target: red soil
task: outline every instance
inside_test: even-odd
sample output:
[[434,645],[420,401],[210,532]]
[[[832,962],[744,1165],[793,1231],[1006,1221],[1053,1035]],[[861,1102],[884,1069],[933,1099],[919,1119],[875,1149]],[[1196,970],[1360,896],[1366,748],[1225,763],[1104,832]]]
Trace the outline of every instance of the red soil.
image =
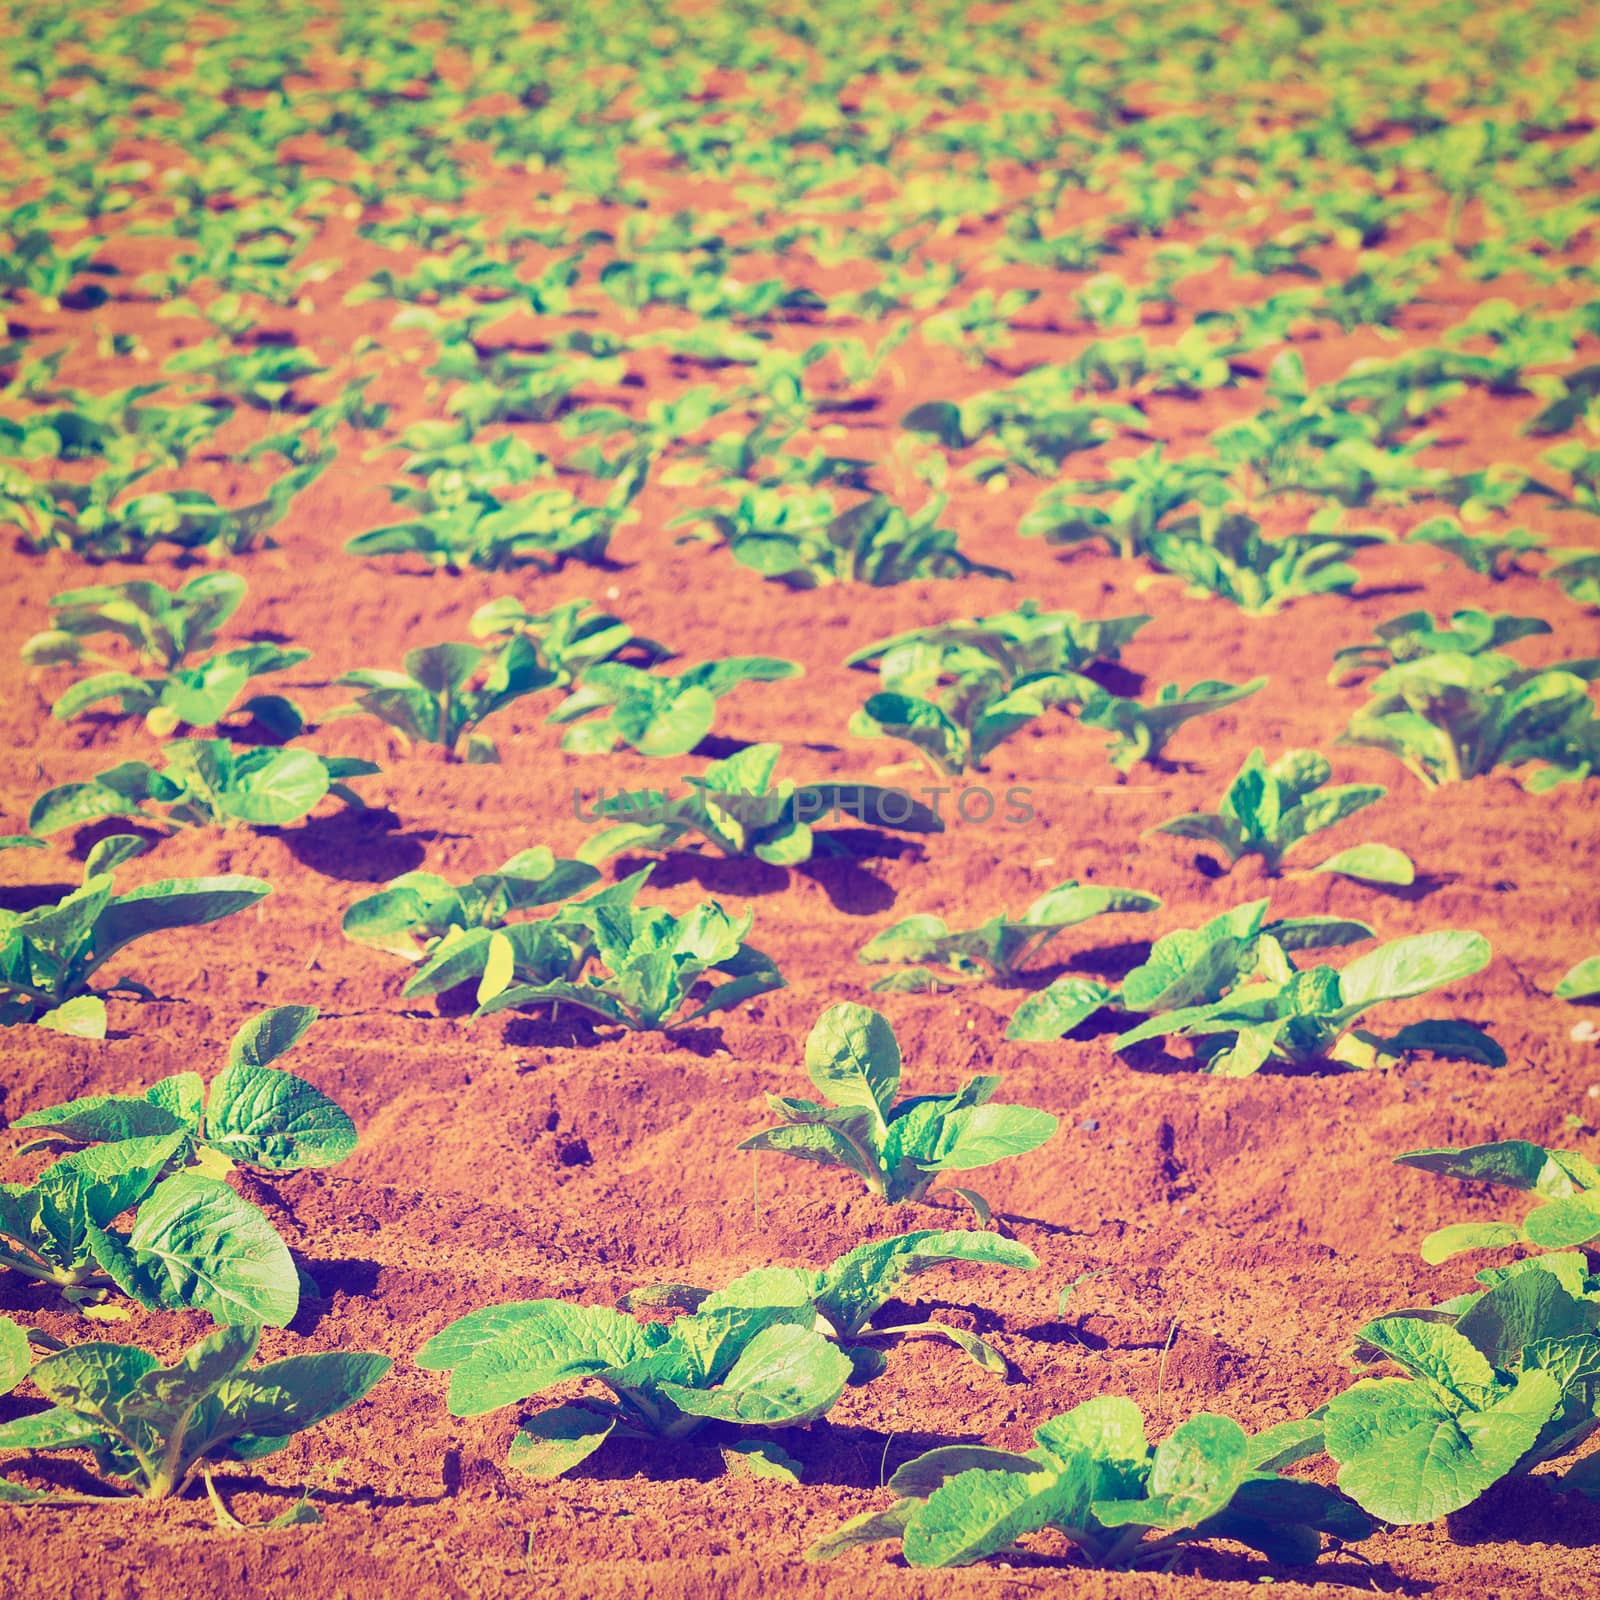
[[[535,608],[587,594],[686,656],[772,652],[805,664],[800,683],[745,688],[723,703],[718,735],[784,741],[789,774],[931,783],[889,746],[845,735],[869,680],[838,665],[849,651],[895,630],[1035,599],[1096,616],[1156,610],[1126,660],[1149,683],[1271,674],[1261,695],[1174,740],[1178,770],[1115,779],[1095,732],[1051,716],[1000,747],[982,783],[1028,786],[1037,815],[1026,827],[956,824],[922,849],[795,869],[669,861],[647,895],[680,910],[706,894],[756,911],[755,942],[777,958],[791,985],[687,1035],[616,1040],[520,1017],[473,1021],[399,999],[405,969],[340,937],[339,916],[370,885],[418,865],[460,877],[540,840],[570,855],[590,829],[573,815],[573,789],[660,782],[696,765],[565,756],[540,696],[496,719],[503,767],[461,767],[398,751],[370,720],[330,722],[311,742],[384,763],[363,792],[393,811],[388,823],[334,813],[285,831],[177,837],[123,871],[125,882],[233,870],[275,885],[260,912],[139,947],[137,973],[165,999],[111,1004],[113,1038],[98,1045],[22,1029],[5,1037],[4,1114],[87,1092],[134,1089],[177,1069],[213,1070],[239,1021],[267,1003],[315,1002],[324,1014],[293,1062],[356,1117],[361,1148],[331,1173],[238,1179],[301,1256],[323,1294],[262,1350],[379,1348],[397,1367],[369,1401],[227,1484],[240,1516],[271,1516],[311,1483],[327,1524],[253,1536],[219,1534],[204,1502],[99,1511],[0,1509],[0,1595],[462,1595],[743,1596],[1211,1596],[1268,1578],[1263,1562],[1223,1549],[1185,1556],[1177,1578],[1084,1575],[1047,1542],[1009,1567],[917,1575],[882,1548],[812,1568],[799,1552],[850,1514],[882,1504],[884,1475],[929,1443],[967,1437],[1020,1447],[1037,1422],[1100,1391],[1137,1398],[1158,1434],[1201,1407],[1258,1427],[1304,1413],[1343,1384],[1350,1333],[1368,1315],[1457,1293],[1471,1268],[1423,1266],[1418,1241],[1443,1221],[1502,1214],[1508,1200],[1389,1165],[1406,1148],[1511,1136],[1570,1142],[1565,1116],[1600,1122],[1600,1052],[1568,1037],[1577,1013],[1547,996],[1562,971],[1595,950],[1600,853],[1591,795],[1573,785],[1533,798],[1505,775],[1429,795],[1384,756],[1334,750],[1337,777],[1388,782],[1391,795],[1328,842],[1386,839],[1411,852],[1424,878],[1404,893],[1312,876],[1202,875],[1191,847],[1144,830],[1211,801],[1251,747],[1332,746],[1363,691],[1324,686],[1331,654],[1400,609],[1470,605],[1549,616],[1555,635],[1516,647],[1528,662],[1595,651],[1595,618],[1527,576],[1492,585],[1422,547],[1364,551],[1361,590],[1256,621],[1098,554],[1064,558],[1013,533],[1036,488],[957,489],[949,514],[969,555],[1013,568],[1016,585],[981,580],[791,594],[664,529],[686,494],[653,488],[613,548],[620,570],[429,577],[404,559],[356,563],[341,544],[386,519],[395,459],[345,437],[337,463],[296,504],[275,548],[236,560],[251,589],[233,632],[277,631],[316,650],[289,690],[323,713],[346,697],[329,680],[352,666],[395,665],[408,646],[461,637],[480,602],[510,591]],[[1036,1159],[1003,1164],[983,1184],[1007,1224],[1044,1262],[1035,1275],[946,1271],[917,1280],[912,1297],[993,1339],[1021,1376],[1005,1384],[931,1340],[893,1348],[885,1376],[785,1443],[807,1466],[800,1488],[722,1477],[715,1449],[608,1447],[568,1481],[534,1484],[502,1468],[515,1412],[458,1422],[409,1355],[448,1320],[495,1300],[550,1295],[601,1303],[654,1280],[718,1283],[759,1263],[821,1264],[867,1237],[961,1219],[935,1207],[885,1208],[839,1175],[763,1158],[758,1176],[731,1146],[762,1123],[764,1092],[797,1089],[805,1031],[829,1002],[868,996],[854,951],[888,921],[920,910],[975,921],[1067,877],[1132,884],[1165,898],[1157,916],[1087,926],[1052,947],[1064,967],[1122,971],[1134,944],[1270,890],[1275,914],[1337,912],[1367,919],[1387,938],[1441,926],[1478,929],[1494,943],[1493,965],[1452,993],[1453,1011],[1491,1026],[1511,1057],[1504,1070],[1426,1060],[1378,1074],[1209,1079],[1182,1055],[1113,1056],[1103,1036],[1040,1046],[1002,1042],[1016,994],[981,985],[939,998],[885,996],[916,1092],[992,1067],[1005,1074],[1004,1098],[1059,1112],[1063,1130]],[[1521,1482],[1443,1525],[1389,1534],[1276,1583],[1275,1593],[1479,1591],[1516,1600],[1593,1594],[1596,1512]],[[339,306],[344,291],[394,259],[335,217],[315,250],[345,263],[293,334],[338,372],[373,370],[394,429],[438,409],[405,361],[419,336],[389,333],[390,305]],[[41,789],[149,752],[136,723],[48,721],[49,695],[0,652],[0,794],[12,828]],[[1003,382],[911,340],[890,362],[870,410],[839,414],[838,450],[886,464],[908,404]],[[1448,281],[1399,317],[1400,339],[1325,334],[1301,344],[1313,380],[1337,376],[1354,357],[1430,343],[1485,291]],[[1465,468],[1534,454],[1517,432],[1535,402],[1470,397],[1451,407],[1431,459]],[[55,556],[7,561],[0,586],[17,641],[44,623],[47,596],[90,579],[83,565]],[[1152,429],[1178,453],[1257,403],[1255,391],[1151,403]],[[1089,335],[1048,299],[1004,360],[1014,368],[1069,357]],[[93,319],[141,335],[155,360],[200,336],[197,324],[122,302]],[[205,1318],[137,1313],[108,1332],[171,1353],[204,1330]],[[66,885],[82,870],[67,842],[6,858],[11,880]],[[525,182],[489,176],[468,209],[542,224]],[[76,1339],[84,1324],[7,1276],[0,1307]],[[687,376],[660,354],[632,361],[646,384],[599,397],[634,409]],[[190,468],[184,481],[220,494],[251,489],[256,469],[223,461]],[[1535,512],[1533,527],[1563,544],[1597,543],[1592,521]],[[61,376],[90,388],[118,383],[82,341]],[[799,259],[782,270],[826,294],[846,281]],[[1180,312],[1268,290],[1217,281]],[[661,209],[704,201],[703,188],[661,177]],[[76,332],[84,318],[28,310],[30,326]],[[125,268],[148,267],[148,241],[118,242]],[[961,236],[943,248],[974,260],[993,238]],[[229,448],[266,429],[250,416],[230,427]],[[1373,515],[1400,533],[1425,511]],[[1183,239],[1228,225],[1209,212]],[[1044,285],[1022,271],[983,282]]]

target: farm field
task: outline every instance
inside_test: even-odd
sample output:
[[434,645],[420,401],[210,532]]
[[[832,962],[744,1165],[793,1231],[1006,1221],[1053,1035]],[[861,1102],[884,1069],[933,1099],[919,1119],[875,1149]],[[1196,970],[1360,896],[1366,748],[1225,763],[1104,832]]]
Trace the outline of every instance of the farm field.
[[1553,1600],[1593,1594],[1600,1537],[1600,208],[1600,11],[1578,2],[871,5],[524,1],[467,11],[431,0],[117,6],[0,0],[0,616],[0,1595],[635,1596],[1212,1598],[1258,1590]]

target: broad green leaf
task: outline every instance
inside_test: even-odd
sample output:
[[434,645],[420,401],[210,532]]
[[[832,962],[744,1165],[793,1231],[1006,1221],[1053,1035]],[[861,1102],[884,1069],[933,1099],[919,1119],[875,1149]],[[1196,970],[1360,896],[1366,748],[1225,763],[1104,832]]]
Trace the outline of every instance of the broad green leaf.
[[1515,1225],[1502,1223],[1448,1225],[1431,1233],[1424,1239],[1420,1253],[1424,1261],[1431,1265],[1439,1265],[1457,1255],[1468,1251],[1501,1248],[1520,1242],[1523,1233]]
[[1023,1107],[990,1104],[967,1108],[942,1120],[932,1147],[923,1149],[917,1164],[925,1171],[961,1171],[974,1169],[1038,1148],[1054,1135],[1059,1121],[1052,1113]]
[[736,1442],[722,1446],[721,1453],[725,1468],[731,1478],[747,1478],[768,1479],[788,1484],[799,1484],[802,1472],[802,1464],[776,1444],[769,1441],[754,1440]]
[[617,1425],[618,1417],[587,1407],[569,1404],[540,1413],[524,1423],[513,1439],[508,1457],[509,1466],[535,1479],[555,1479],[579,1465],[599,1448]]
[[1340,973],[1344,1014],[1355,1015],[1378,1003],[1424,993],[1472,975],[1488,965],[1492,952],[1488,941],[1479,934],[1461,931],[1442,931],[1415,935],[1388,943],[1348,964]]
[[1006,1031],[1006,1038],[1015,1041],[1043,1042],[1060,1038],[1071,1032],[1101,1008],[1114,1002],[1117,991],[1099,981],[1068,976],[1055,979],[1049,986],[1021,1002]]
[[241,764],[235,783],[217,797],[224,812],[233,818],[259,826],[288,824],[306,816],[329,791],[331,774],[321,759],[312,752],[300,749],[275,750],[269,759],[248,767]]
[[1568,971],[1552,991],[1555,998],[1576,1002],[1600,997],[1600,955],[1579,962]]
[[140,1207],[126,1241],[102,1232],[91,1240],[96,1258],[126,1292],[142,1302],[160,1308],[205,1310],[220,1324],[250,1323],[284,1328],[292,1320],[299,1302],[299,1277],[287,1249],[265,1216],[222,1181],[184,1171],[162,1181]]
[[607,1308],[575,1306],[551,1299],[497,1305],[466,1315],[427,1341],[416,1354],[416,1364],[426,1370],[452,1370],[448,1402],[453,1416],[475,1416],[532,1396],[566,1378],[596,1373],[647,1357],[664,1339],[663,1329],[652,1333],[632,1318]]
[[1311,870],[1316,872],[1341,874],[1362,881],[1387,885],[1408,886],[1415,881],[1415,865],[1404,852],[1387,845],[1369,844],[1349,848],[1333,855]]
[[316,1006],[292,1005],[269,1008],[243,1024],[230,1042],[227,1059],[229,1066],[263,1067],[287,1052],[304,1036],[318,1015]]
[[104,1040],[107,1029],[107,1015],[104,1001],[99,995],[79,995],[67,1000],[36,1018],[35,1025],[53,1031],[85,1039]]
[[734,1423],[774,1425],[810,1421],[824,1414],[840,1396],[851,1374],[851,1361],[836,1345],[809,1329],[789,1322],[764,1328],[747,1346],[716,1388],[703,1391],[672,1382],[660,1384],[661,1392],[686,1414]]
[[277,1170],[290,1170],[327,1167],[345,1158],[355,1147],[358,1135],[350,1117],[335,1103],[306,1081],[281,1069],[237,1059],[218,1076],[211,1088],[204,1124],[206,1142],[239,1163]]
[[32,1364],[32,1356],[28,1338],[22,1327],[9,1318],[0,1318],[0,1395],[8,1394],[26,1377]]
[[366,1352],[336,1352],[303,1355],[272,1362],[224,1381],[216,1391],[221,1410],[220,1428],[230,1436],[225,1448],[215,1453],[244,1460],[258,1459],[280,1450],[290,1437],[360,1402],[393,1367],[389,1356]]
[[885,1116],[899,1086],[902,1059],[891,1025],[879,1012],[856,1004],[840,1003],[823,1012],[807,1039],[805,1065],[815,1087],[837,1105],[863,1107]]

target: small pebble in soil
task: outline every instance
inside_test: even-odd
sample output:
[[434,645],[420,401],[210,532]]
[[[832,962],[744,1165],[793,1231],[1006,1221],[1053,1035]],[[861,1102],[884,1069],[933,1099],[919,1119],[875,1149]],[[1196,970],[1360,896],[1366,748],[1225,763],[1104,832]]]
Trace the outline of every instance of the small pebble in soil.
[[1592,1044],[1600,1040],[1600,1026],[1590,1020],[1583,1020],[1574,1025],[1570,1031],[1569,1037],[1573,1042]]

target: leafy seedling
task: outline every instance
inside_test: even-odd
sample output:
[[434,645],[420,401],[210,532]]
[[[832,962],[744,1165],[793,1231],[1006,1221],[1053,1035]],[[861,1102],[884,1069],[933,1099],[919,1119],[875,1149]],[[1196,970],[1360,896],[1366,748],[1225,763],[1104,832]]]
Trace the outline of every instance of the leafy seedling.
[[[578,981],[555,980],[532,984],[516,983],[489,995],[480,987],[479,1015],[525,1005],[570,1003],[608,1023],[633,1031],[664,1031],[686,1027],[715,1012],[787,985],[771,958],[743,942],[753,923],[753,912],[737,921],[711,901],[678,918],[661,908],[599,903],[584,911],[584,925],[593,935],[593,955],[606,970],[604,975],[591,974]],[[703,982],[713,972],[721,978],[705,989]]]
[[[289,1252],[265,1215],[220,1179],[197,1170],[170,1171],[186,1145],[187,1134],[181,1129],[164,1135],[121,1139],[64,1156],[32,1184],[0,1184],[0,1265],[53,1289],[72,1303],[98,1302],[118,1288],[147,1310],[202,1310],[219,1323],[288,1326],[298,1307],[301,1281]],[[117,1216],[134,1211],[131,1230],[125,1235],[112,1228]]]
[[650,673],[617,661],[601,663],[586,672],[577,687],[547,719],[554,724],[574,724],[563,738],[562,749],[581,754],[608,754],[621,743],[648,757],[672,757],[687,754],[712,730],[717,701],[744,682],[779,682],[800,676],[803,669],[795,662],[767,657],[733,657],[696,664],[673,676]]
[[[1327,1451],[1339,1464],[1338,1487],[1374,1516],[1403,1527],[1431,1522],[1468,1506],[1496,1482],[1572,1452],[1600,1426],[1600,1293],[1579,1252],[1542,1256],[1478,1274],[1486,1288],[1428,1312],[1396,1314],[1368,1323],[1358,1331],[1358,1351],[1396,1364],[1407,1376],[1362,1379],[1319,1410]],[[1552,1483],[1593,1493],[1593,1469],[1583,1462]]]
[[1149,554],[1159,567],[1184,579],[1192,593],[1219,595],[1248,615],[1273,615],[1291,600],[1325,594],[1349,594],[1360,578],[1346,558],[1351,551],[1390,541],[1387,533],[1320,530],[1314,523],[1309,531],[1269,539],[1252,517],[1230,513],[1211,526],[1202,519],[1185,519],[1172,527],[1156,529],[1146,540]]
[[1167,743],[1182,725],[1196,718],[1217,713],[1257,692],[1268,680],[1261,676],[1239,686],[1216,680],[1200,681],[1185,691],[1174,684],[1164,685],[1149,704],[1108,693],[1096,686],[1079,711],[1079,718],[1085,725],[1109,730],[1114,736],[1106,757],[1119,771],[1126,772],[1139,762],[1162,763]]
[[1010,1550],[1033,1533],[1054,1528],[1091,1567],[1114,1569],[1169,1566],[1183,1545],[1222,1539],[1260,1551],[1274,1561],[1300,1566],[1317,1560],[1326,1535],[1340,1542],[1361,1540],[1372,1525],[1342,1494],[1312,1482],[1283,1476],[1279,1470],[1317,1451],[1321,1432],[1313,1425],[1291,1422],[1252,1436],[1231,1419],[1204,1412],[1189,1418],[1152,1449],[1141,1410],[1133,1401],[1101,1395],[1043,1423],[1034,1431],[1035,1447],[1022,1453],[970,1445],[944,1446],[922,1454],[896,1470],[887,1487],[900,1497],[887,1511],[862,1514],[805,1552],[808,1560],[828,1560],[863,1545],[899,1539],[906,1562],[917,1568],[962,1567]]
[[[1002,911],[973,929],[951,932],[942,918],[925,914],[907,918],[871,938],[858,957],[866,964],[890,962],[932,963],[963,979],[987,977],[1005,982],[1016,978],[1060,932],[1102,915],[1133,912],[1147,913],[1161,908],[1160,898],[1131,889],[1081,884],[1069,879],[1036,899],[1018,919],[1011,919]],[[874,989],[897,992],[932,976],[920,967],[879,980]]]
[[869,1376],[876,1364],[871,1348],[842,1347],[840,1342],[928,1332],[949,1337],[988,1370],[1005,1370],[997,1351],[970,1336],[930,1323],[876,1330],[870,1320],[904,1277],[948,1262],[969,1261],[1031,1269],[1037,1260],[1021,1246],[993,1234],[922,1231],[861,1246],[823,1270],[758,1268],[716,1292],[667,1284],[625,1296],[622,1306],[679,1311],[671,1322],[641,1321],[623,1311],[548,1300],[516,1302],[469,1313],[426,1342],[415,1359],[424,1370],[450,1372],[448,1407],[455,1416],[474,1416],[519,1402],[575,1377],[594,1378],[612,1392],[610,1401],[580,1399],[525,1420],[511,1446],[509,1465],[536,1478],[556,1478],[586,1460],[612,1434],[680,1442],[712,1423],[748,1427],[804,1426],[828,1412],[859,1369]]
[[1600,658],[1571,661],[1552,668],[1528,669],[1499,653],[1446,651],[1390,667],[1371,684],[1371,700],[1352,719],[1340,742],[1388,751],[1427,787],[1465,781],[1500,766],[1539,765],[1522,780],[1529,791],[1542,792],[1561,782],[1586,776],[1600,757],[1600,730],[1587,684],[1600,675]]
[[378,773],[377,765],[359,758],[323,757],[303,748],[237,747],[224,739],[175,741],[164,747],[165,766],[132,760],[101,773],[88,782],[61,785],[40,796],[30,811],[29,829],[44,836],[112,816],[162,823],[176,830],[185,827],[283,826],[304,818],[328,795],[360,810],[365,804],[344,780]]
[[579,859],[596,864],[624,852],[695,849],[703,842],[727,857],[751,856],[777,866],[801,865],[830,844],[830,833],[816,824],[848,817],[867,827],[919,833],[944,832],[940,817],[901,792],[863,784],[814,784],[797,786],[790,780],[772,781],[783,747],[775,743],[754,745],[710,766],[698,777],[685,778],[691,793],[677,800],[653,790],[623,792],[601,799],[594,814],[612,823],[581,846]]
[[246,1022],[230,1041],[226,1064],[207,1090],[199,1073],[185,1072],[162,1079],[142,1095],[98,1095],[49,1106],[14,1119],[11,1128],[39,1132],[17,1154],[64,1146],[113,1145],[122,1140],[181,1138],[168,1164],[173,1171],[196,1165],[206,1176],[221,1176],[237,1164],[272,1171],[321,1169],[341,1161],[356,1147],[356,1129],[346,1113],[312,1084],[271,1064],[300,1041],[318,1015],[315,1006],[272,1007]]
[[555,684],[565,688],[599,663],[617,661],[647,669],[675,653],[660,642],[634,634],[627,624],[584,599],[570,601],[542,613],[530,613],[515,596],[505,596],[481,606],[469,620],[469,630],[476,640],[523,634],[537,646],[541,663],[555,675]]
[[1590,1159],[1578,1151],[1548,1149],[1524,1140],[1507,1140],[1460,1148],[1435,1148],[1410,1151],[1394,1159],[1400,1164],[1464,1181],[1497,1185],[1531,1192],[1544,1202],[1528,1213],[1521,1223],[1502,1222],[1449,1224],[1425,1238],[1421,1250],[1423,1260],[1436,1265],[1462,1252],[1528,1244],[1544,1250],[1565,1250],[1583,1246],[1600,1237],[1600,1171]]
[[102,1477],[129,1485],[128,1489],[93,1495],[31,1488],[12,1479],[0,1479],[0,1499],[14,1503],[79,1504],[136,1497],[153,1502],[183,1495],[216,1462],[254,1462],[283,1449],[294,1436],[361,1401],[391,1368],[391,1358],[376,1353],[336,1352],[295,1356],[250,1368],[262,1334],[258,1325],[216,1328],[167,1366],[138,1346],[96,1341],[56,1351],[29,1367],[25,1377],[52,1406],[0,1424],[0,1452],[30,1457],[45,1452],[88,1451]]
[[339,709],[334,715],[369,714],[392,727],[410,744],[433,744],[441,747],[447,760],[463,759],[475,763],[497,763],[500,755],[493,740],[476,731],[480,723],[516,700],[557,683],[557,675],[542,664],[533,641],[518,634],[493,651],[463,643],[449,643],[408,651],[403,673],[369,668],[347,672],[335,681],[364,690],[353,705]]
[[1497,1068],[1505,1063],[1505,1052],[1483,1031],[1460,1021],[1423,1021],[1386,1038],[1354,1026],[1374,1006],[1446,986],[1483,969],[1492,957],[1488,942],[1475,933],[1448,931],[1414,935],[1381,946],[1339,970],[1324,965],[1297,971],[1269,935],[1258,942],[1256,971],[1218,1000],[1163,1012],[1114,1039],[1113,1048],[1121,1050],[1152,1037],[1199,1037],[1201,1058],[1211,1072],[1229,1076],[1250,1075],[1269,1062],[1302,1067],[1334,1062],[1357,1069],[1378,1066],[1417,1051],[1478,1061]]
[[104,1038],[106,1029],[105,994],[123,991],[148,998],[150,990],[125,977],[99,992],[90,983],[103,965],[135,941],[163,930],[207,925],[256,904],[269,893],[269,885],[255,878],[233,876],[158,881],[121,894],[115,892],[113,868],[147,848],[144,839],[120,834],[100,841],[87,856],[83,885],[56,903],[25,912],[0,910],[0,1026],[33,1023],[84,1038]]
[[1361,680],[1368,672],[1380,672],[1392,666],[1446,653],[1470,655],[1501,651],[1504,645],[1526,637],[1549,634],[1552,630],[1549,623],[1539,618],[1467,609],[1455,612],[1447,622],[1440,622],[1427,610],[1403,613],[1378,626],[1373,640],[1336,651],[1329,681],[1339,685]]
[[[784,1121],[741,1142],[739,1150],[771,1150],[856,1173],[873,1193],[893,1204],[923,1201],[941,1173],[970,1171],[1038,1148],[1054,1134],[1059,1120],[1045,1111],[988,1104],[1001,1082],[999,1075],[977,1075],[953,1095],[912,1097],[897,1101],[901,1072],[901,1055],[889,1022],[872,1009],[844,1002],[828,1008],[814,1026],[806,1044],[806,1073],[827,1104],[769,1094],[767,1103]],[[956,1189],[986,1221],[990,1208],[974,1190]]]
[[138,663],[169,674],[214,644],[222,624],[235,612],[246,592],[245,580],[232,572],[211,572],[195,577],[174,590],[147,580],[66,591],[50,599],[51,627],[27,640],[21,653],[28,666],[78,665],[87,660],[108,661],[87,649],[85,641],[105,634],[121,640],[135,655]]
[[[1387,791],[1380,785],[1326,786],[1331,775],[1331,765],[1318,752],[1294,749],[1268,766],[1260,748],[1254,749],[1225,792],[1218,813],[1184,813],[1151,830],[1217,846],[1231,866],[1247,855],[1259,855],[1268,874],[1278,875],[1286,855],[1311,835],[1331,827],[1384,797]],[[1409,886],[1414,880],[1415,866],[1403,852],[1387,845],[1367,844],[1340,851],[1309,871],[1337,873],[1368,882]]]
[[1006,1033],[1009,1039],[1036,1042],[1062,1037],[1103,1008],[1113,1007],[1132,1014],[1159,1014],[1216,1000],[1255,971],[1260,964],[1263,941],[1270,939],[1278,951],[1314,949],[1350,944],[1374,937],[1373,930],[1363,923],[1332,917],[1313,917],[1266,922],[1268,900],[1260,899],[1231,909],[1196,929],[1179,929],[1158,938],[1145,962],[1132,970],[1120,987],[1067,974],[1021,1003]]
[[[342,923],[346,937],[420,964],[402,992],[406,997],[434,995],[468,982],[478,982],[483,1000],[510,984],[531,985],[577,979],[593,950],[593,933],[587,918],[602,905],[626,909],[649,875],[649,868],[580,902],[569,897],[599,881],[599,872],[584,862],[559,859],[543,846],[517,853],[498,869],[457,886],[430,873],[408,873],[351,906]],[[557,904],[555,912],[537,920],[510,921],[514,913]]]

